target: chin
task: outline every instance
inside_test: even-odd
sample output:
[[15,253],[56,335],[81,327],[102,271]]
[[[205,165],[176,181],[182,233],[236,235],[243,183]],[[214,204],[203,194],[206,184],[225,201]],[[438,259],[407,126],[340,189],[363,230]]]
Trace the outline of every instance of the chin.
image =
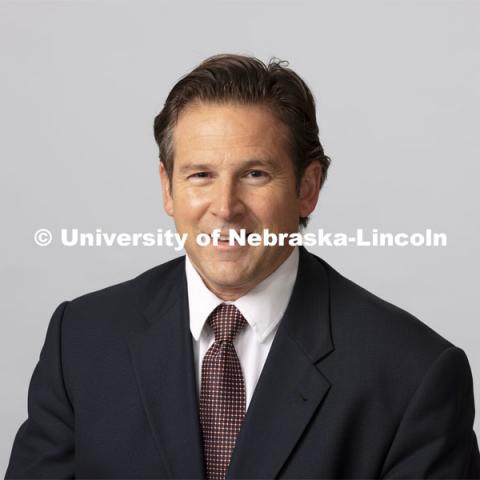
[[237,287],[241,287],[247,283],[248,283],[249,277],[245,275],[239,275],[239,271],[225,271],[221,269],[215,271],[211,277],[217,285],[233,288]]
[[240,286],[245,283],[246,279],[234,273],[230,274],[217,271],[214,277],[216,283],[220,285],[228,286],[229,287],[233,287]]

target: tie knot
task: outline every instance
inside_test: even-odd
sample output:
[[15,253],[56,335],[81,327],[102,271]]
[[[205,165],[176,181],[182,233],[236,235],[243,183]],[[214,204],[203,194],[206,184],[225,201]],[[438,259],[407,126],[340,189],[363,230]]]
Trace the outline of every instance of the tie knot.
[[244,317],[235,305],[222,303],[211,313],[207,321],[214,331],[215,341],[227,341],[232,342],[235,337],[247,323]]

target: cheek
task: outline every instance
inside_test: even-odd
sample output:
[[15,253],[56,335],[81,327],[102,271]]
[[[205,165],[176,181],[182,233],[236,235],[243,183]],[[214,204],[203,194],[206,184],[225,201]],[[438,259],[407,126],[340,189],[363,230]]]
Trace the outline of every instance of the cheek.
[[201,194],[201,195],[192,191],[179,189],[173,199],[175,212],[179,217],[194,218],[200,214],[208,207],[209,203],[208,196]]
[[298,211],[298,202],[295,194],[287,191],[281,191],[262,195],[261,197],[251,198],[249,202],[249,208],[255,213],[257,217],[267,222],[282,223],[288,223],[288,219],[297,215]]

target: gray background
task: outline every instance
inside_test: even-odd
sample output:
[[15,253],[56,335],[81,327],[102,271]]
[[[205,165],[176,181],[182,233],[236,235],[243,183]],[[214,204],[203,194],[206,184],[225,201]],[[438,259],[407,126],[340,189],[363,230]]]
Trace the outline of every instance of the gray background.
[[223,52],[254,54],[264,61],[273,55],[284,59],[309,83],[317,100],[321,139],[333,161],[328,179],[308,231],[352,232],[357,228],[412,232],[429,228],[449,234],[447,248],[318,248],[309,248],[349,278],[383,298],[406,309],[467,352],[473,370],[478,408],[480,396],[480,364],[478,314],[478,189],[479,165],[478,120],[480,97],[479,28],[480,1],[265,1],[131,2],[97,1],[3,1],[0,6],[0,133],[2,234],[0,374],[1,394],[0,472],[5,470],[13,437],[26,415],[27,387],[42,346],[50,316],[60,302],[132,277],[177,255],[170,248],[67,248],[56,244],[43,248],[34,245],[33,234],[37,228],[78,228],[83,231],[146,232],[174,227],[162,210],[156,146],[152,134],[152,120],[176,80],[208,55]]

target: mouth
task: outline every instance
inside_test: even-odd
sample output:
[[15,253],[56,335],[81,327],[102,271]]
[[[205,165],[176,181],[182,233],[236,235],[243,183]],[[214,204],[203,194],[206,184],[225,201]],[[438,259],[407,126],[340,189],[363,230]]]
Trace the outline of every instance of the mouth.
[[[212,245],[215,246],[213,242],[214,238],[216,240],[218,239],[218,247],[224,249],[234,249],[243,247],[248,246],[248,243],[244,245],[240,244],[236,241],[235,236],[233,239],[233,245],[230,245],[229,238],[229,232],[220,232],[220,236],[213,236],[213,234],[209,234],[212,240]],[[244,236],[237,231],[236,232],[236,237],[243,238],[247,239],[253,232],[245,232]]]

